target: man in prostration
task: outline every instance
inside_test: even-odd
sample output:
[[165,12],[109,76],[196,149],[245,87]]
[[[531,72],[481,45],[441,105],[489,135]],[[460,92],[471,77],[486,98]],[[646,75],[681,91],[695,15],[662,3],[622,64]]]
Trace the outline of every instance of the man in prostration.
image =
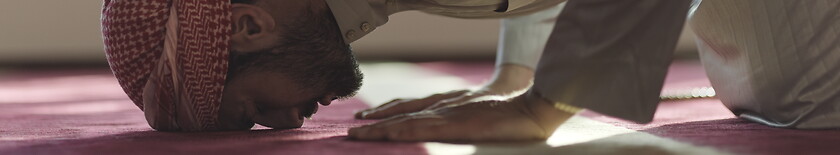
[[[203,131],[249,129],[255,123],[274,128],[296,128],[317,109],[316,102],[327,106],[333,99],[349,97],[358,89],[361,75],[357,69],[348,44],[356,39],[345,38],[333,15],[347,12],[332,12],[325,1],[239,1],[211,3],[204,1],[173,1],[161,0],[141,3],[132,1],[105,1],[103,12],[103,30],[106,42],[106,50],[112,69],[128,95],[144,112],[149,123],[155,129],[165,131]],[[527,88],[533,73],[531,68],[535,65],[552,24],[542,20],[552,20],[559,12],[559,7],[551,5],[546,11],[515,20],[524,22],[507,22],[508,30],[519,31],[517,35],[511,35],[504,45],[508,48],[523,52],[506,52],[504,65],[499,66],[500,73],[492,89],[495,94]],[[519,44],[513,40],[536,40]],[[234,34],[228,36],[222,33],[229,31]],[[190,20],[190,16],[202,18]],[[185,47],[201,47],[199,50]],[[367,33],[359,30],[360,36]]]
[[[701,57],[722,102],[739,117],[776,127],[812,129],[838,127],[838,74],[836,36],[838,2],[830,1],[793,2],[780,0],[723,1],[655,0],[569,0],[556,20],[540,21],[553,24],[538,63],[533,66],[502,57],[493,80],[485,89],[447,93],[418,100],[400,100],[357,114],[361,118],[389,118],[380,122],[350,130],[350,137],[363,140],[446,141],[538,140],[547,138],[562,123],[582,108],[642,123],[650,121],[659,99],[658,95],[679,33],[687,16],[699,37]],[[158,130],[182,131],[232,130],[250,128],[254,122],[274,128],[295,128],[321,104],[326,106],[334,99],[351,96],[359,86],[360,76],[348,45],[386,22],[388,15],[405,10],[419,10],[430,13],[461,18],[496,18],[528,15],[554,7],[561,0],[486,0],[464,1],[430,0],[389,0],[349,1],[338,0],[284,1],[256,0],[231,4],[227,1],[211,2],[182,0],[144,2],[106,1],[103,19],[106,47],[113,70],[132,100],[143,109],[151,126]],[[523,77],[527,84],[533,73],[533,86],[503,89],[494,86],[509,77]],[[516,89],[525,91],[503,100],[469,101],[477,96],[512,93]],[[508,52],[508,37],[522,32],[504,30],[502,54]],[[522,79],[511,78],[510,83],[522,83]]]

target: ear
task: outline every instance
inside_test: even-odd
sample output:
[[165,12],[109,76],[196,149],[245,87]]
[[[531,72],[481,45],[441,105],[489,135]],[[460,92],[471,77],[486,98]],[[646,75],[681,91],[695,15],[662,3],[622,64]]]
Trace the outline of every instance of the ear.
[[258,6],[246,4],[232,4],[232,15],[231,19],[232,23],[231,47],[234,51],[241,52],[252,52],[264,50],[275,46],[278,39],[278,34],[275,21],[272,15]]

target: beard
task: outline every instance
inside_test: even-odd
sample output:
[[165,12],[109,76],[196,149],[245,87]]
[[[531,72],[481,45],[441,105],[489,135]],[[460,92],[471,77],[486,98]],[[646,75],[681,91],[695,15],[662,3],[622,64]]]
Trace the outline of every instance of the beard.
[[271,72],[280,73],[288,76],[297,83],[306,86],[303,91],[320,92],[328,91],[334,93],[339,98],[348,98],[353,96],[358,91],[362,84],[363,75],[360,70],[356,59],[348,47],[348,50],[330,51],[323,51],[319,50],[309,51],[282,51],[278,49],[256,52],[247,52],[244,54],[236,54],[241,52],[231,52],[230,67],[228,77],[228,81],[236,75],[246,72]]

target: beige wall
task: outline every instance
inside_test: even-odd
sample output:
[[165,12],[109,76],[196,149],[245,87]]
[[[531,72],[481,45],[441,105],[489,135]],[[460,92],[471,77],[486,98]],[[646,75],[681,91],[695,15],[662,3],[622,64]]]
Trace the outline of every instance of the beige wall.
[[100,34],[100,29],[98,24],[101,1],[96,0],[4,0],[0,2],[0,61],[6,62],[13,61],[87,61],[104,59]]
[[[0,62],[103,62],[104,58],[99,23],[101,0],[38,0],[16,1],[0,1]],[[490,57],[494,55],[499,27],[498,20],[462,20],[424,14],[419,12],[406,12],[392,16],[388,25],[381,27],[370,35],[354,43],[354,50],[362,59],[369,58],[409,58],[428,59]],[[680,49],[694,49],[694,44],[689,40],[683,40]]]

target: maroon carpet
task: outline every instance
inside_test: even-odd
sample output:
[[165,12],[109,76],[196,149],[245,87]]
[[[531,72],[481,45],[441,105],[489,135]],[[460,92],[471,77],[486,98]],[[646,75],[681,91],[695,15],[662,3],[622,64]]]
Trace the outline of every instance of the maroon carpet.
[[[0,154],[148,154],[171,153],[206,154],[427,154],[419,143],[371,142],[361,142],[346,140],[347,128],[371,122],[352,119],[352,112],[367,107],[361,101],[354,99],[343,101],[321,109],[303,128],[290,130],[269,130],[262,128],[252,131],[204,133],[174,133],[153,131],[146,123],[141,112],[129,102],[107,69],[68,69],[62,70],[18,71],[0,71]],[[581,115],[615,125],[695,144],[713,147],[741,154],[838,154],[840,143],[840,130],[793,130],[773,128],[737,119],[715,99],[698,99],[692,100],[665,102],[660,105],[653,123],[647,124],[635,124],[588,112]],[[417,64],[424,68],[460,77],[476,85],[486,81],[493,69],[492,63],[460,63],[437,62]],[[689,61],[674,63],[666,81],[665,90],[682,89],[709,85],[698,62]]]
[[159,154],[163,153],[196,154],[376,154],[427,154],[419,143],[369,142],[350,141],[346,139],[346,132],[348,128],[372,122],[352,119],[352,113],[368,106],[355,99],[338,102],[323,108],[301,128],[289,130],[269,130],[262,127],[253,131],[202,133],[183,133],[157,132],[148,127],[142,113],[124,96],[110,73],[106,70],[85,70],[5,72],[0,77],[0,154]]

